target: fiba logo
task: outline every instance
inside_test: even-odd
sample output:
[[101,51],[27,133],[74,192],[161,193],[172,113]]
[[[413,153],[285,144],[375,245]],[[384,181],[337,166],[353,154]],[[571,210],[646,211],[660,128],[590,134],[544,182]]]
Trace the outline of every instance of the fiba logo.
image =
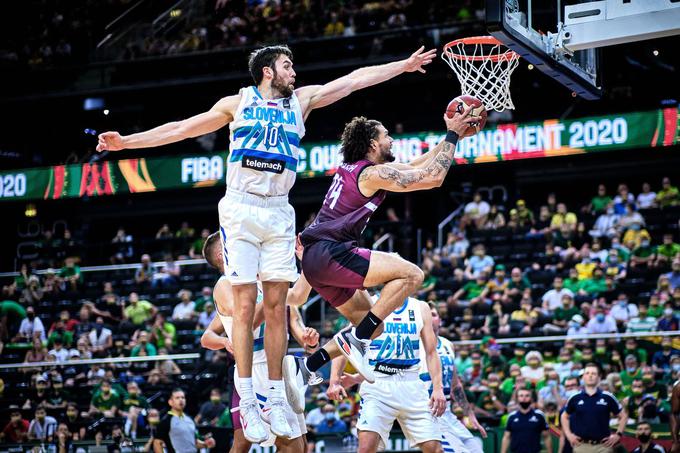
[[185,158],[181,162],[181,179],[182,183],[192,183],[210,180],[220,180],[224,174],[224,162],[221,156]]

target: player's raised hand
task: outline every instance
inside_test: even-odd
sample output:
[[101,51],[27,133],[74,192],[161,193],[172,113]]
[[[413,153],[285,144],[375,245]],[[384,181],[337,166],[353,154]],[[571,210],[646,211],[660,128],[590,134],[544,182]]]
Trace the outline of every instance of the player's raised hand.
[[417,71],[423,73],[427,71],[422,67],[431,63],[436,56],[436,49],[433,49],[426,51],[424,46],[421,46],[418,50],[411,55],[405,62],[405,72],[413,72]]
[[438,390],[433,390],[432,395],[430,399],[429,405],[432,415],[439,417],[445,412],[446,406],[446,399],[444,395],[443,390],[437,389]]
[[481,118],[476,116],[471,116],[472,106],[467,106],[469,107],[464,107],[463,112],[459,114],[458,113],[454,114],[452,118],[450,118],[444,113],[444,119],[446,126],[447,130],[455,132],[462,137],[465,132],[471,123],[478,122]]
[[110,151],[118,151],[124,149],[123,141],[121,136],[118,132],[110,131],[99,134],[98,139],[98,144],[96,148],[97,152]]
[[327,397],[331,400],[336,401],[341,401],[348,396],[344,387],[339,382],[335,381],[331,381],[326,392]]

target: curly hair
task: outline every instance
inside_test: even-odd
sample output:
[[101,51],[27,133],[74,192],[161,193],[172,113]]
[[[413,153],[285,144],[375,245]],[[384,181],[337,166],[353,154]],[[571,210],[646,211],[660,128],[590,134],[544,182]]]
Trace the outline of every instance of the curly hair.
[[293,60],[293,55],[290,49],[285,45],[277,45],[275,46],[269,46],[258,49],[252,52],[249,57],[249,71],[256,85],[259,85],[263,79],[263,67],[269,67],[273,69],[276,61],[282,54]]
[[370,141],[378,139],[380,122],[376,120],[370,120],[362,116],[360,117],[354,117],[350,122],[346,124],[342,134],[341,143],[344,163],[352,163],[364,159],[370,148]]

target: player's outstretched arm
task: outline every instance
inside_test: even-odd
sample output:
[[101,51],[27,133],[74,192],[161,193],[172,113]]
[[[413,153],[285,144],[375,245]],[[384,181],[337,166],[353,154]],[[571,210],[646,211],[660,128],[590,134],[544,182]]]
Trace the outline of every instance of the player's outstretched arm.
[[154,147],[176,142],[189,138],[200,136],[218,130],[233,120],[233,114],[236,110],[240,101],[240,94],[223,98],[219,101],[208,111],[180,121],[170,122],[150,130],[129,135],[122,135],[115,131],[104,132],[98,136],[97,151],[118,151],[124,149],[130,149]]
[[424,66],[432,62],[436,55],[435,48],[426,52],[423,45],[407,59],[384,64],[360,68],[347,75],[332,81],[324,85],[315,85],[303,87],[295,90],[300,102],[305,119],[312,110],[329,105],[347,96],[355,91],[384,82],[405,72],[417,72],[426,73]]
[[446,136],[431,152],[431,158],[428,164],[420,169],[409,165],[409,169],[402,167],[395,167],[390,164],[384,164],[371,166],[362,171],[358,181],[361,192],[368,197],[379,190],[384,190],[392,192],[407,192],[419,190],[425,190],[441,186],[454,160],[454,154],[459,135],[468,127],[467,123],[477,119],[470,116],[471,109],[467,108],[462,114],[457,114],[452,118],[444,117],[448,132]]
[[201,337],[201,347],[212,350],[217,350],[226,349],[233,353],[232,347],[231,343],[227,337],[223,336],[224,332],[224,328],[218,316],[215,316]]

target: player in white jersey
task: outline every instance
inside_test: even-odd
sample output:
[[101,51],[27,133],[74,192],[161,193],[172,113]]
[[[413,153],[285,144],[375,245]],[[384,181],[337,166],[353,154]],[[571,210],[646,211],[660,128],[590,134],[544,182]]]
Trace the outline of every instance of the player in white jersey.
[[[233,330],[233,316],[234,304],[231,284],[223,275],[214,286],[213,297],[217,314],[203,334],[201,341],[202,346],[212,350],[226,349],[233,353],[233,347],[230,340]],[[254,342],[253,349],[253,385],[260,408],[259,415],[265,419],[269,417],[270,408],[267,403],[268,376],[267,371],[267,358],[263,348],[264,321],[261,290],[258,299],[254,316],[253,331]],[[307,445],[303,436],[307,433],[304,415],[296,414],[288,404],[285,413],[286,419],[293,432],[289,439],[275,436],[271,430],[271,423],[264,424],[269,428],[267,434],[269,438],[260,445],[267,446],[276,445],[278,452],[304,453]],[[317,331],[305,326],[296,307],[290,307],[290,332],[299,344],[303,345],[308,352],[319,347],[319,336]],[[248,453],[252,444],[245,437],[242,427],[248,425],[250,421],[239,411],[238,418],[232,416],[234,423],[234,441],[230,453]],[[207,261],[221,271],[223,267],[222,248],[218,234],[217,232],[206,240],[203,253]],[[307,298],[312,287],[302,277],[288,293],[288,299],[292,302]],[[238,374],[236,369],[234,375],[236,391]]]
[[[483,453],[482,442],[472,434],[468,429],[451,411],[451,403],[455,404],[461,408],[472,426],[486,439],[487,434],[485,430],[477,420],[473,407],[467,400],[463,386],[454,363],[455,357],[454,346],[446,337],[438,336],[441,320],[435,306],[428,304],[431,315],[433,332],[437,338],[437,353],[440,359],[444,395],[449,402],[443,415],[437,419],[441,431],[444,438],[443,442],[444,452],[454,453]],[[426,385],[427,391],[432,392],[433,387],[426,360],[421,360],[420,378]]]
[[[208,111],[181,121],[171,122],[144,132],[123,136],[116,132],[106,132],[99,135],[98,151],[115,151],[128,148],[143,148],[159,146],[212,132],[230,124],[230,153],[227,171],[227,192],[219,205],[220,223],[228,238],[226,246],[230,256],[226,274],[232,285],[236,305],[233,336],[234,354],[241,378],[241,411],[257,411],[257,404],[252,385],[252,322],[257,294],[256,281],[258,273],[263,284],[266,331],[264,345],[268,360],[272,411],[284,411],[285,399],[282,365],[285,348],[285,299],[289,284],[297,279],[294,257],[294,210],[288,203],[288,193],[295,180],[300,141],[305,133],[304,122],[312,110],[327,106],[358,90],[386,81],[405,72],[425,72],[423,66],[429,64],[435,56],[435,50],[425,51],[423,47],[406,59],[382,65],[360,68],[345,76],[324,85],[315,85],[294,89],[296,73],[293,68],[292,53],[286,46],[271,46],[254,51],[249,58],[249,69],[256,85],[241,90],[238,94],[222,98]],[[273,423],[272,428],[279,435],[286,437],[292,432],[290,427]],[[250,425],[244,432],[255,442],[253,431],[264,431]],[[287,383],[289,392],[295,393],[294,383]]]
[[[383,332],[370,343],[369,362],[374,368],[375,380],[373,384],[366,381],[358,374],[353,375],[341,374],[347,360],[344,356],[334,359],[327,396],[339,400],[347,396],[344,388],[360,382],[361,410],[357,425],[359,442],[358,452],[371,453],[385,449],[394,420],[398,421],[411,446],[430,453],[442,453],[441,436],[436,419],[444,413],[446,402],[443,392],[439,358],[436,351],[436,337],[431,328],[431,315],[427,304],[409,296],[403,305],[385,318]],[[433,393],[430,397],[419,378],[420,360],[426,360],[432,372]],[[424,359],[420,352],[421,344],[424,351]]]

